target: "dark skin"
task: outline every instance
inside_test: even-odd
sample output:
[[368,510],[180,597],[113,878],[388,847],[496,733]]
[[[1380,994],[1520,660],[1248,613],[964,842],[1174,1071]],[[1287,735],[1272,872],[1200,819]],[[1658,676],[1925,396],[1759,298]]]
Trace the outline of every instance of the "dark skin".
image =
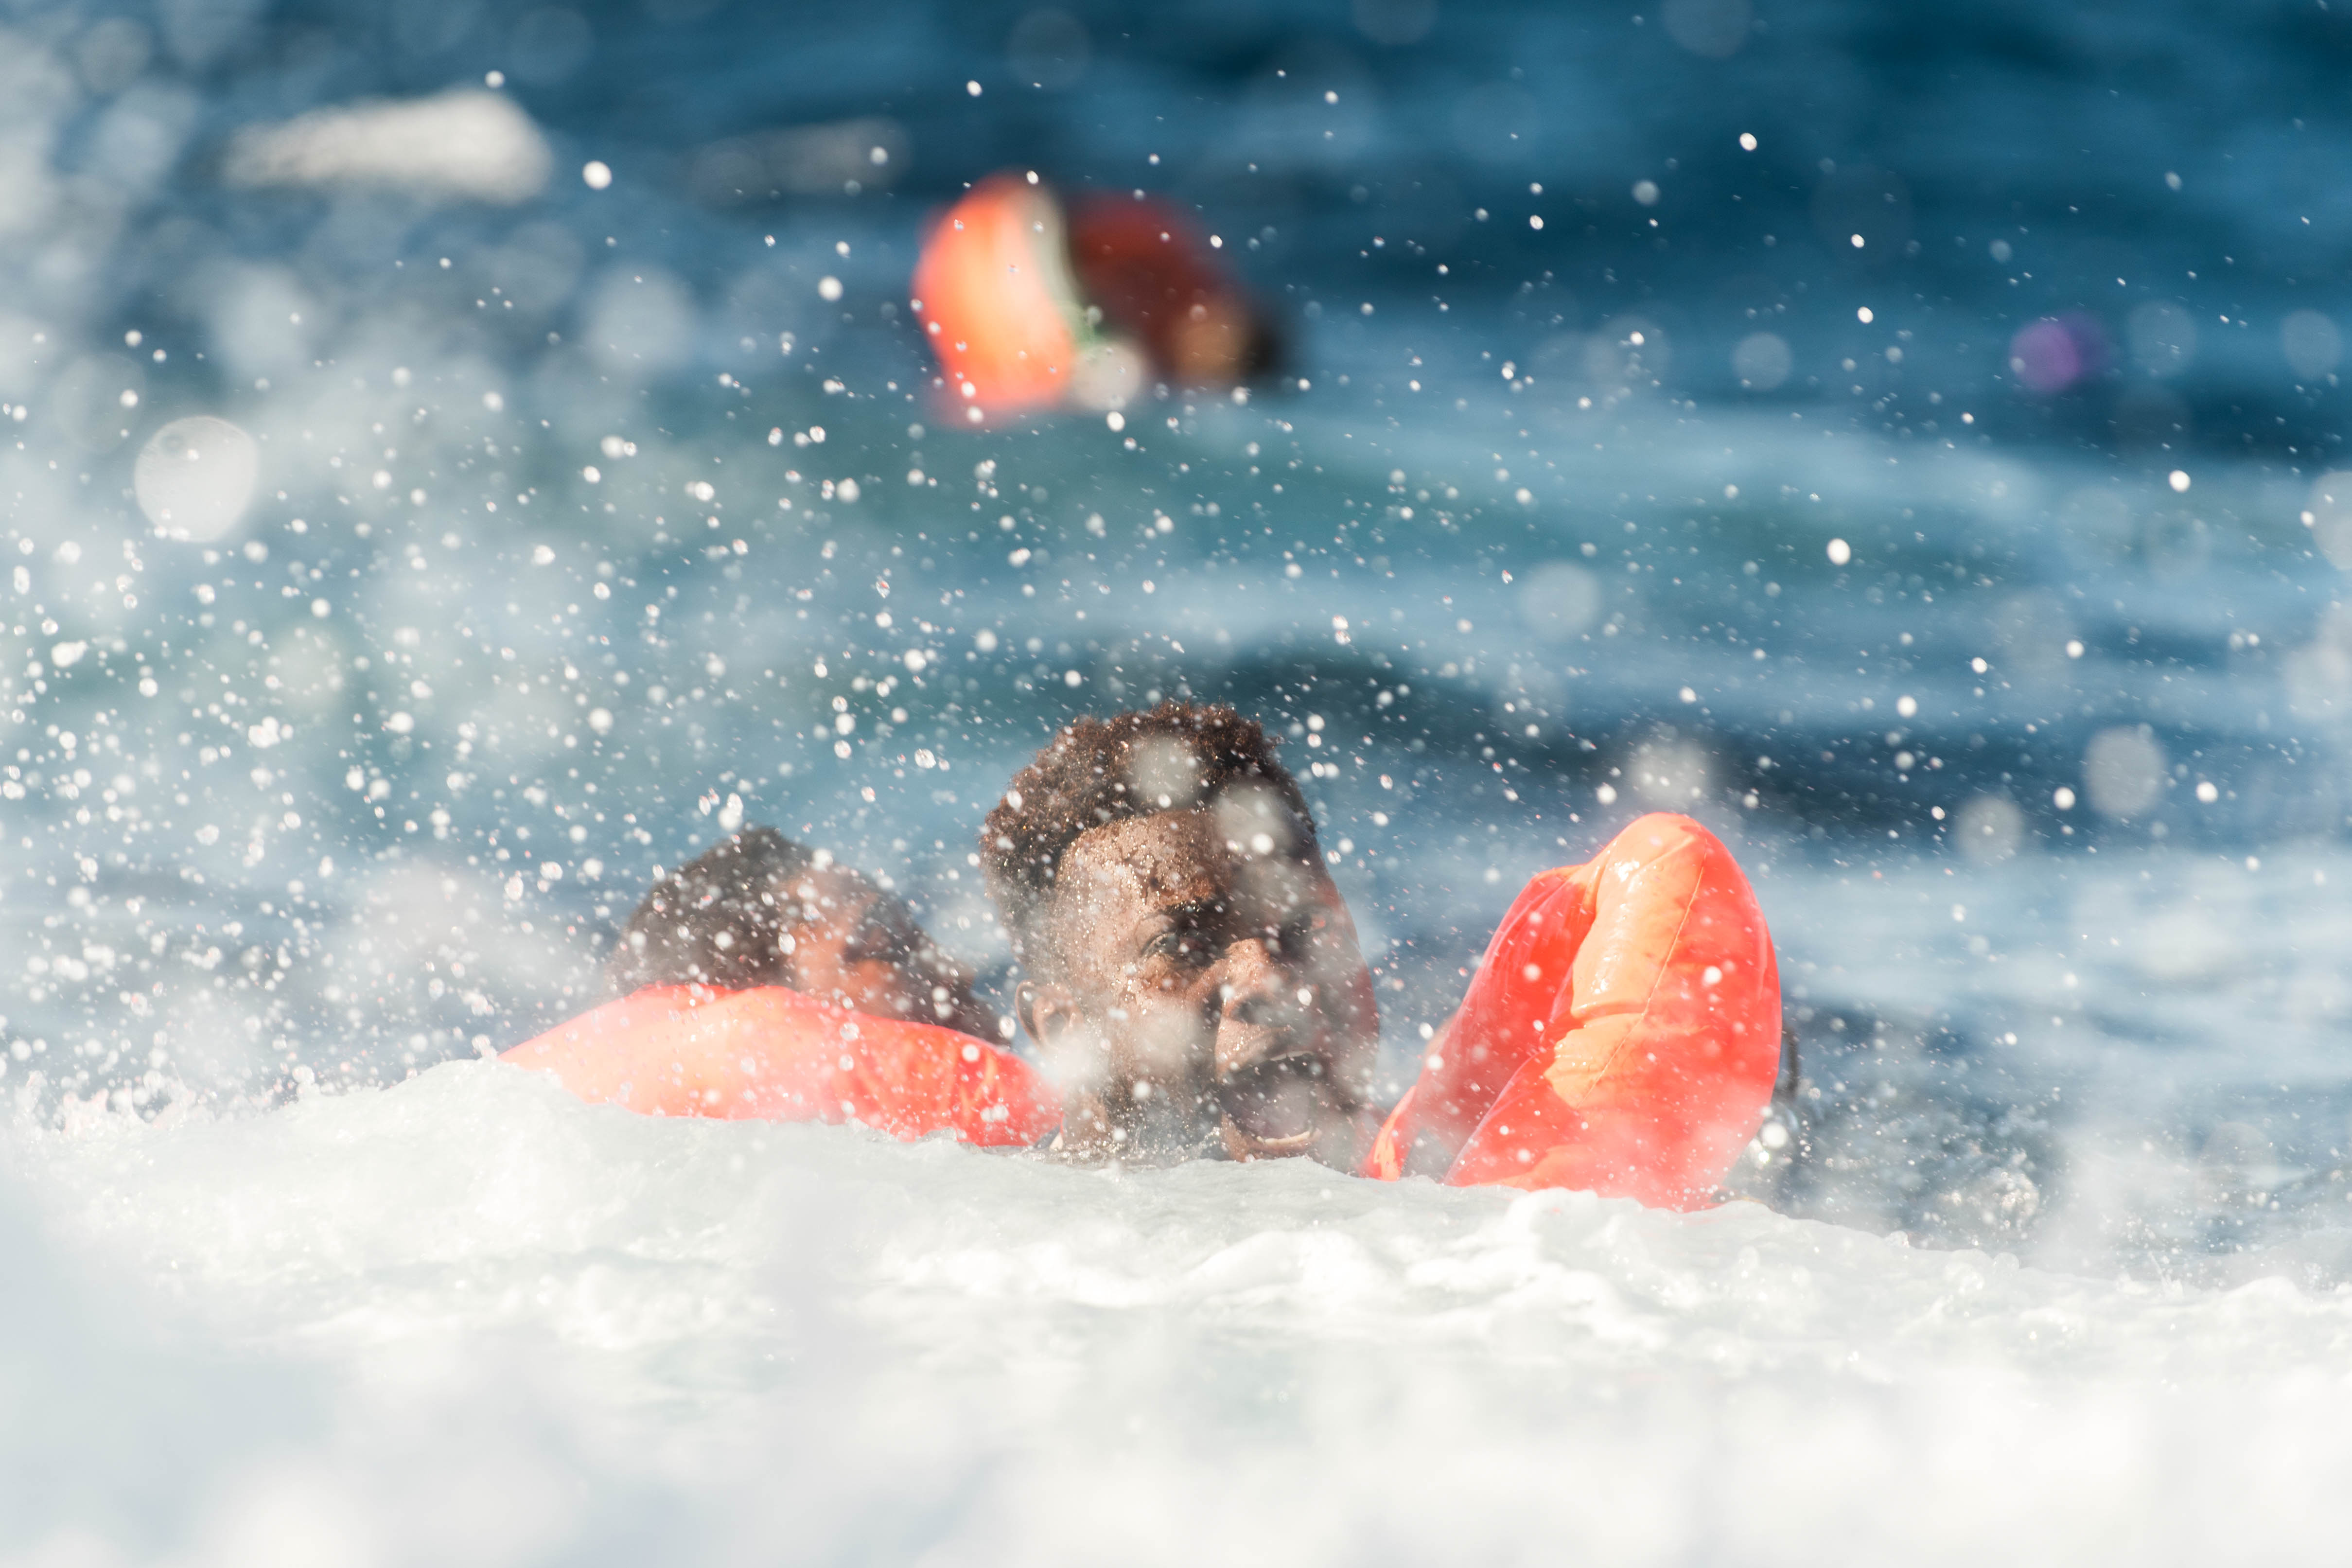
[[1348,911],[1302,824],[1275,840],[1231,838],[1213,809],[1181,809],[1118,821],[1081,836],[1064,854],[1016,1010],[1065,1091],[1066,1121],[1053,1150],[1066,1158],[1158,1163],[1216,1153],[1238,1160],[1307,1155],[1343,1170],[1358,1163],[1378,1122],[1368,1098],[1378,1028],[1373,987]]

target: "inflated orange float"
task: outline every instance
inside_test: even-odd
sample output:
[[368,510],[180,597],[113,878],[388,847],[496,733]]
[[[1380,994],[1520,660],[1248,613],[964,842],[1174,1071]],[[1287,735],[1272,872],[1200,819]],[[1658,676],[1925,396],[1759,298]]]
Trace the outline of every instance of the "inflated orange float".
[[1758,1128],[1780,1064],[1780,998],[1774,948],[1751,889],[1727,848],[1702,826],[1680,815],[1650,814],[1627,826],[1591,862],[1535,877],[1504,919],[1452,1025],[1433,1041],[1417,1080],[1381,1129],[1363,1173],[1392,1180],[1412,1167],[1441,1171],[1449,1184],[1579,1188],[1675,1209],[1705,1205]]
[[[1658,813],[1633,822],[1591,861],[1534,878],[1504,919],[1453,1023],[1432,1042],[1417,1081],[1381,1128],[1361,1173],[1382,1180],[1424,1172],[1454,1184],[1581,1189],[1675,1209],[1705,1205],[1759,1123],[1779,1069],[1781,1003],[1773,945],[1751,889],[1725,846],[1690,818]],[[657,1115],[858,1122],[908,1140],[944,1132],[980,1146],[1034,1146],[1055,1131],[1061,1115],[1050,1088],[1029,1064],[989,1043],[935,1026],[856,1014],[776,986],[729,993],[698,986],[661,986],[608,1003],[504,1054],[507,1061],[551,1072],[581,1097]]]

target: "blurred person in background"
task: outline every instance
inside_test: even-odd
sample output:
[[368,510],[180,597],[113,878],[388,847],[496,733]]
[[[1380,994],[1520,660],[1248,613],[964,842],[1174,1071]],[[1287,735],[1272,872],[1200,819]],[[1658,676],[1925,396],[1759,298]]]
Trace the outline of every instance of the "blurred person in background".
[[697,984],[725,992],[782,985],[856,1012],[933,1023],[992,1040],[997,1036],[996,1017],[972,993],[970,975],[927,935],[905,901],[845,865],[767,826],[753,826],[728,837],[695,859],[658,878],[625,925],[604,973],[613,994],[625,995],[646,986]]
[[1136,194],[1059,191],[1034,176],[1003,174],[983,180],[938,220],[927,236],[913,280],[913,305],[942,368],[941,393],[972,422],[1021,410],[1058,406],[1115,411],[1155,384],[1211,388],[1238,387],[1276,369],[1281,351],[1274,325],[1177,205]]

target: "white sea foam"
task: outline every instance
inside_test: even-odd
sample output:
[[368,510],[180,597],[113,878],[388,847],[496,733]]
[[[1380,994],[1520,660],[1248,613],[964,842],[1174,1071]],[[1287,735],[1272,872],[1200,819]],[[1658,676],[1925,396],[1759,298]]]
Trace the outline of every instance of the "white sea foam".
[[529,199],[546,185],[553,157],[544,137],[527,113],[505,96],[481,90],[457,89],[418,100],[368,102],[314,110],[279,124],[247,128],[233,139],[224,162],[223,175],[231,184],[254,187],[389,186],[419,195],[511,205]]
[[1685,1217],[1590,1198],[1367,1184],[1297,1163],[1110,1175],[834,1129],[656,1121],[573,1102],[550,1083],[494,1064],[451,1064],[408,1082],[236,1120],[20,1134],[8,1159],[52,1239],[16,1223],[0,1380],[45,1416],[10,1424],[0,1552],[23,1561],[1050,1563],[1077,1561],[1832,1563],[2329,1558],[2352,1510],[2333,1481],[2352,1456],[2347,1403],[2352,1298],[2267,1280],[2224,1293],[2065,1278],[1977,1253],[1936,1253],[1741,1205]]

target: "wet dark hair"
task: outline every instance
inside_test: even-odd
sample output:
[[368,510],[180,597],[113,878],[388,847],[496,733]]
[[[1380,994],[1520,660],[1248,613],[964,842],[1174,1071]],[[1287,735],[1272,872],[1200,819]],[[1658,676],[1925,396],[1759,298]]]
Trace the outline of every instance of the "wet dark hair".
[[697,984],[730,990],[793,984],[790,963],[780,943],[793,922],[790,883],[827,863],[818,854],[772,827],[755,826],[721,840],[693,860],[658,878],[625,925],[606,969],[607,982],[618,994],[649,985]]
[[1064,728],[1011,783],[1003,799],[986,818],[979,847],[989,892],[1019,954],[1028,958],[1029,938],[1049,900],[1064,854],[1081,835],[1109,823],[1183,806],[1207,805],[1238,784],[1270,791],[1295,818],[1298,847],[1311,854],[1314,845],[1312,820],[1296,780],[1276,755],[1276,744],[1257,721],[1244,718],[1230,706],[1169,700],[1148,711],[1131,710],[1105,719],[1084,717]]
[[[607,983],[617,995],[650,985],[700,984],[729,991],[772,985],[808,989],[786,939],[833,904],[807,889],[803,878],[834,868],[863,883],[873,894],[854,940],[865,958],[887,958],[902,982],[893,1004],[897,1014],[993,1038],[997,1018],[972,993],[969,973],[928,936],[907,900],[833,859],[829,852],[803,846],[771,827],[754,826],[724,838],[689,863],[658,878],[625,924],[606,969]],[[861,1004],[837,993],[826,999],[849,1006]]]

